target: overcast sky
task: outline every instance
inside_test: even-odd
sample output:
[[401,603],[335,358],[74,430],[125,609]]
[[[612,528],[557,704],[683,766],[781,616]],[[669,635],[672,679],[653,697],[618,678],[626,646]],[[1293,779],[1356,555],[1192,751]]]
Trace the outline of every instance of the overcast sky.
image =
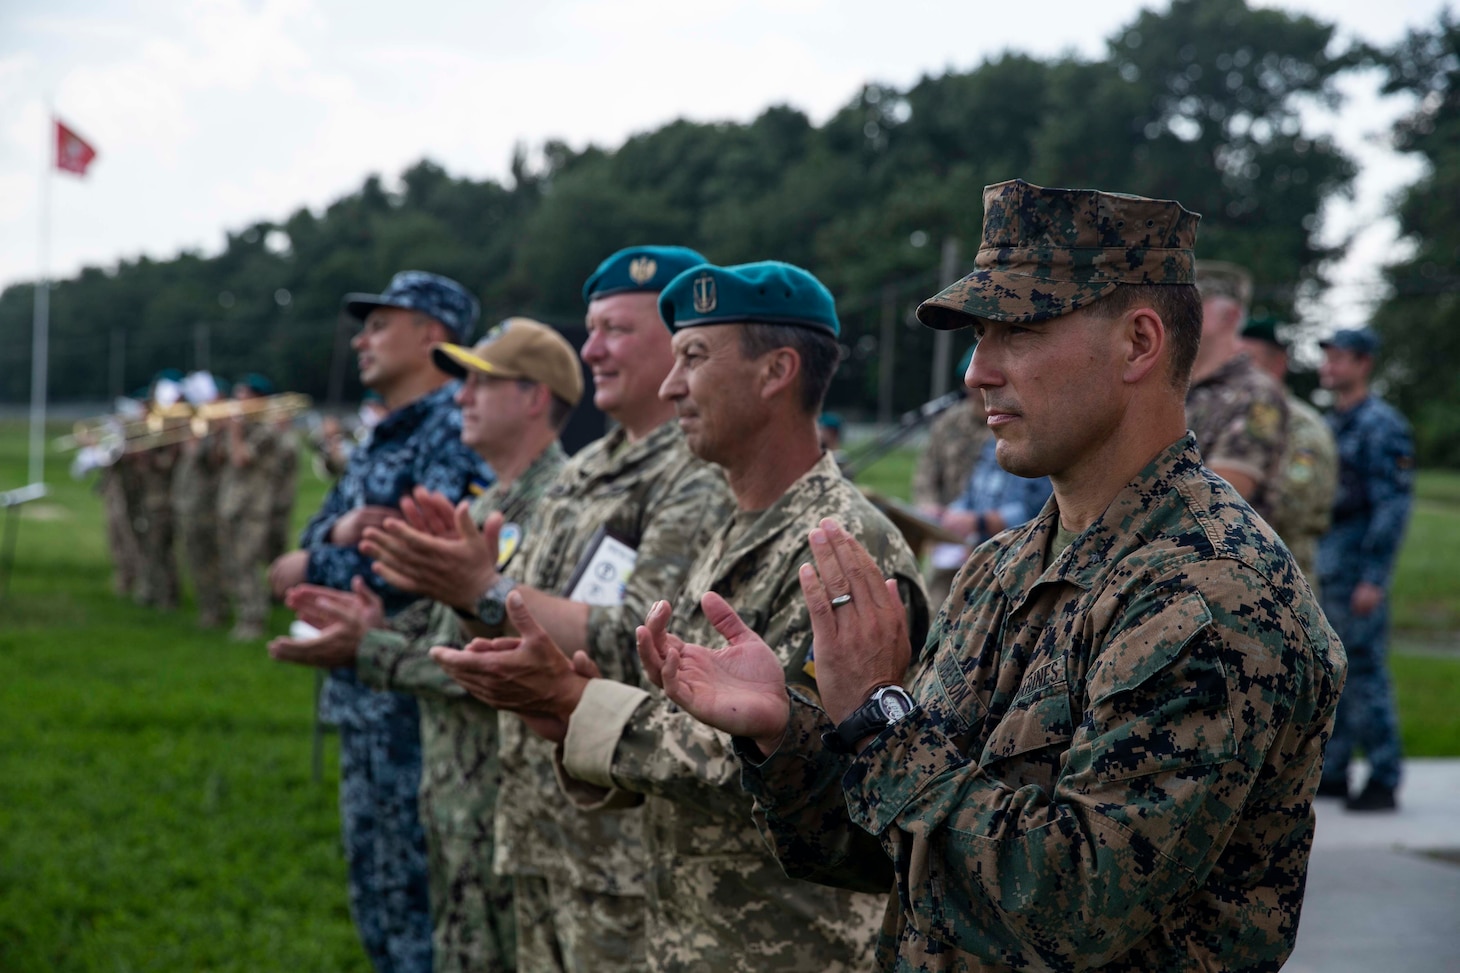
[[[821,123],[869,80],[905,87],[925,74],[968,69],[1006,48],[1047,56],[1069,51],[1098,58],[1108,37],[1147,4],[1131,0],[1033,0],[1018,4],[970,0],[696,0],[539,0],[530,3],[351,0],[0,0],[0,287],[38,276],[41,172],[49,149],[46,105],[93,144],[100,154],[85,180],[62,174],[52,179],[51,277],[144,254],[163,260],[186,248],[216,253],[227,230],[321,206],[354,189],[373,171],[393,180],[409,164],[428,156],[457,176],[504,177],[514,142],[537,148],[548,138],[608,146],[677,117],[747,121],[771,103],[790,103]],[[1392,250],[1393,226],[1382,221],[1387,195],[1419,171],[1384,148],[1380,137],[1403,104],[1375,96],[1373,77],[1349,84],[1354,96],[1339,117],[1322,120],[1365,167],[1356,200],[1330,213],[1326,233],[1362,232],[1345,278],[1369,280],[1374,263]],[[1433,24],[1444,0],[1287,0],[1279,5],[1339,23],[1341,35],[1389,44],[1409,28]],[[1351,316],[1362,289],[1350,285],[1331,308],[1307,312]]]

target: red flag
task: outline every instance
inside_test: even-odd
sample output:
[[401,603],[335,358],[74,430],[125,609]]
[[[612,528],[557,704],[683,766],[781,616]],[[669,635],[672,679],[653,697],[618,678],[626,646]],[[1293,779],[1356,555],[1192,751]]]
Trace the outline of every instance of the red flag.
[[58,169],[71,172],[80,175],[84,175],[89,165],[96,157],[96,150],[77,134],[60,121],[56,119],[56,158],[55,163]]

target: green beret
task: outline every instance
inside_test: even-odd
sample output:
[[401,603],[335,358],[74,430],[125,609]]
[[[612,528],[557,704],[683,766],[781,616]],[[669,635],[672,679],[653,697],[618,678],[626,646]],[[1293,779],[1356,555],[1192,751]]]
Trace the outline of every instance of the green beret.
[[763,261],[726,267],[704,264],[680,273],[661,293],[658,306],[661,317],[671,330],[695,326],[731,323],[762,323],[791,325],[817,329],[838,337],[840,329],[833,296],[817,278],[801,268],[778,261]]
[[585,283],[582,291],[585,304],[594,299],[624,292],[660,292],[682,271],[707,262],[706,258],[695,250],[678,246],[637,246],[620,250],[603,261]]
[[1271,317],[1250,318],[1241,331],[1240,337],[1251,340],[1260,341],[1286,350],[1287,344],[1277,334],[1278,321]]

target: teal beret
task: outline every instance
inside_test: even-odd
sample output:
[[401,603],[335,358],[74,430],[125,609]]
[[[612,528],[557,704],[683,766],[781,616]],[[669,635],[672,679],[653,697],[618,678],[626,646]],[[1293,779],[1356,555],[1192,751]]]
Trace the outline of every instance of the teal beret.
[[1240,333],[1241,338],[1259,341],[1281,348],[1286,349],[1288,345],[1277,334],[1278,321],[1271,317],[1250,318]]
[[704,264],[682,272],[664,289],[659,298],[659,313],[670,329],[716,324],[749,322],[792,325],[818,329],[838,337],[840,329],[832,294],[816,277],[801,268],[778,261],[762,261],[726,267]]
[[698,265],[707,263],[707,259],[695,250],[677,246],[637,246],[620,250],[603,261],[585,283],[582,291],[585,304],[597,298],[625,292],[660,292],[681,272]]

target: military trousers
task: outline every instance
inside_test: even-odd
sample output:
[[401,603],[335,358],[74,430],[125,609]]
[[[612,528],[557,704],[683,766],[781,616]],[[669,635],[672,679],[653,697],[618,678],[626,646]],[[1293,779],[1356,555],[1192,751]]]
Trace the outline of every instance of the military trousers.
[[644,932],[646,909],[644,897],[597,893],[537,876],[516,876],[514,889],[519,973],[640,973],[647,968]]
[[492,868],[493,846],[490,836],[479,838],[449,833],[428,826],[426,834],[428,854],[433,935],[434,968],[437,973],[509,973],[517,969],[512,877],[495,875]]
[[1362,749],[1371,765],[1371,780],[1382,786],[1397,788],[1401,774],[1401,745],[1392,683],[1387,665],[1388,597],[1369,616],[1357,616],[1350,611],[1350,601],[1355,585],[1324,580],[1322,605],[1329,621],[1342,642],[1348,657],[1348,671],[1337,711],[1333,731],[1325,752],[1323,780],[1334,785],[1346,781],[1348,767],[1356,750]]
[[425,839],[416,804],[421,772],[418,711],[412,700],[410,705],[397,707],[390,717],[366,725],[343,721],[340,726],[340,798],[344,844],[348,865],[350,909],[362,943],[377,973],[428,973],[432,968],[431,924]]

